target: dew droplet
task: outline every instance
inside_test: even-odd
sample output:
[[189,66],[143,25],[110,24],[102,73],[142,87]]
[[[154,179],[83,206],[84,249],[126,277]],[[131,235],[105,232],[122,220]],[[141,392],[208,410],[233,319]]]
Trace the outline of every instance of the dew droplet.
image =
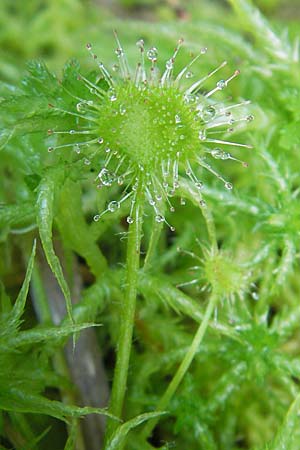
[[195,187],[199,190],[201,190],[203,187],[203,182],[199,181],[195,182]]
[[205,141],[206,139],[206,131],[204,130],[200,130],[199,133],[199,138],[201,141]]
[[87,43],[86,46],[87,50],[91,50],[92,48],[92,47],[91,43]]
[[207,205],[205,200],[201,199],[199,202],[200,207],[206,207]]
[[111,201],[108,205],[108,209],[110,212],[114,212],[120,208],[120,203],[117,201]]
[[155,62],[157,61],[158,52],[156,48],[154,47],[150,48],[147,52],[147,57],[150,61]]
[[205,107],[204,107],[202,111],[202,119],[206,122],[210,121],[211,120],[215,117],[216,113],[216,111],[214,107],[210,105]]
[[185,204],[186,206],[186,200],[184,198],[180,198],[180,205],[184,206]]
[[252,293],[251,291],[251,297],[256,301],[260,300],[259,299],[259,296],[257,292],[253,291]]
[[104,139],[101,137],[99,137],[97,141],[100,145],[101,144],[104,142]]
[[175,62],[171,59],[167,61],[166,64],[166,69],[171,70],[173,67],[174,63]]
[[50,152],[54,151],[54,147],[50,146],[49,148],[48,146],[48,152]]
[[181,118],[177,113],[175,116],[175,122],[176,124],[181,123]]
[[128,224],[130,224],[134,223],[134,219],[130,216],[127,216],[126,220]]
[[123,185],[124,181],[124,177],[123,176],[119,176],[117,180],[118,185],[121,186]]
[[203,47],[202,49],[201,47],[200,53],[203,54],[207,53],[207,49],[208,51],[207,47]]
[[247,122],[250,122],[254,120],[254,116],[250,114],[250,115],[247,116],[246,119]]
[[110,97],[110,101],[113,102],[117,100],[117,98],[116,94],[113,93]]
[[47,132],[48,135],[51,135],[55,132],[51,129],[49,129]]
[[76,153],[79,154],[80,154],[81,150],[80,151],[80,146],[77,144],[75,144],[73,148]]
[[118,72],[120,67],[119,66],[118,64],[113,64],[112,69],[114,72]]
[[211,156],[212,154],[213,158],[218,159],[226,160],[231,158],[231,154],[220,149],[220,148],[216,148],[211,151]]
[[119,110],[121,115],[124,115],[126,113],[126,109],[124,105],[120,105]]
[[109,171],[108,169],[104,168],[99,172],[98,177],[104,186],[111,186],[112,184],[115,180],[115,174]]
[[193,77],[194,75],[195,74],[191,71],[187,71],[185,75],[186,78],[189,79]]
[[224,185],[226,189],[231,190],[233,189],[233,187],[232,183],[228,182],[227,183],[226,181]]
[[77,111],[81,113],[81,114],[85,114],[86,112],[86,106],[84,102],[78,102],[76,105],[76,107]]
[[163,217],[161,214],[157,214],[155,217],[155,221],[159,223],[161,223],[165,221],[164,215]]
[[93,219],[95,222],[99,221],[100,217],[100,215],[98,214],[94,216]]
[[170,226],[169,229],[170,227],[170,231],[175,232],[176,230],[174,226]]
[[69,131],[69,134],[75,134],[75,130],[73,129]]
[[84,164],[86,165],[90,165],[91,163],[91,161],[89,159],[85,158],[84,159]]
[[124,55],[124,52],[122,48],[117,48],[115,51],[115,53],[119,59],[120,58]]
[[143,39],[139,39],[136,43],[136,45],[140,50],[144,50],[144,41]]
[[221,79],[223,80],[219,80],[216,85],[218,89],[222,90],[226,87],[226,83],[227,84],[225,80]]

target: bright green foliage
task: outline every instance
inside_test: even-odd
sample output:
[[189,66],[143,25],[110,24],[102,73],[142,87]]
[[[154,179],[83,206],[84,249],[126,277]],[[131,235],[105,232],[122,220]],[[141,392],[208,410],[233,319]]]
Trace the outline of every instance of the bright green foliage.
[[[299,450],[300,310],[299,306],[300,180],[299,172],[300,112],[299,17],[292,1],[285,13],[293,20],[280,19],[285,2],[271,1],[228,0],[227,9],[220,3],[188,1],[180,10],[172,2],[116,1],[115,16],[105,6],[77,0],[17,2],[4,1],[0,5],[1,80],[0,98],[0,448],[22,450],[79,450],[114,449],[143,450],[175,448],[186,450]],[[239,121],[223,128],[219,139],[250,145],[246,148],[217,145],[218,150],[198,138],[206,125],[202,110],[188,106],[182,95],[189,86],[213,70],[226,59],[228,64],[220,78],[228,79],[239,67],[241,75],[204,107],[229,106],[250,99],[252,104],[245,106],[244,126]],[[153,61],[147,59],[147,50],[157,46],[157,66],[162,74],[179,38],[186,40],[176,58],[174,79],[204,47],[208,47],[178,86],[169,79],[163,88],[153,81],[144,89],[139,88],[144,81],[140,65],[137,70],[138,83],[131,83],[112,69],[118,60],[113,32],[115,27],[132,69],[144,56],[150,70]],[[90,442],[93,435],[79,418],[94,412],[99,416],[108,415],[108,431],[104,439],[104,422],[97,422],[98,442]],[[118,82],[115,92],[95,62],[102,61]],[[219,81],[209,77],[197,94],[204,97]],[[123,18],[137,4],[141,15],[151,22]],[[163,178],[162,169],[182,152],[177,176],[177,164],[171,164],[170,177]],[[124,178],[100,171],[113,161],[114,170],[120,164]],[[94,62],[84,50],[86,42],[92,42],[98,57]],[[158,189],[158,183],[173,181],[175,172],[176,190]],[[101,360],[104,372],[91,378]],[[256,8],[259,3],[262,11],[273,13],[270,19]],[[112,392],[111,403],[107,404],[107,390]],[[193,172],[186,173],[186,159]]]

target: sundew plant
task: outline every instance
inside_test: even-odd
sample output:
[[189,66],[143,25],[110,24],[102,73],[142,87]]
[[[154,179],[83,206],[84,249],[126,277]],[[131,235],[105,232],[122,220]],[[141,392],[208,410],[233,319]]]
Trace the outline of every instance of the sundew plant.
[[184,6],[171,2],[115,2],[113,11],[107,2],[91,4],[81,1],[12,3],[5,0],[0,7],[1,36],[0,139],[0,324],[0,449],[26,450],[142,450],[178,448],[184,450],[296,450],[300,449],[299,268],[299,170],[300,116],[299,15],[296,5],[260,0],[259,5],[268,17],[247,0],[230,0],[226,3],[188,1]]

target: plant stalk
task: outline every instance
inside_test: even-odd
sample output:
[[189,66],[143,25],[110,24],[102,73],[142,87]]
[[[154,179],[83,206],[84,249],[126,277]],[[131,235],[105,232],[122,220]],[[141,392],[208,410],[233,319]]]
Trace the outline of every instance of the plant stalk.
[[[109,412],[117,417],[121,418],[125,394],[126,393],[129,363],[132,341],[136,304],[138,273],[140,262],[140,249],[142,234],[142,203],[141,199],[142,195],[138,190],[136,196],[136,201],[133,213],[133,217],[134,221],[129,226],[127,250],[126,275],[126,290],[123,302],[121,306],[121,310],[120,325],[117,348],[116,363],[114,375],[110,403]],[[106,434],[106,444],[119,424],[115,421],[108,419]]]
[[[218,295],[213,292],[207,307],[201,323],[195,335],[191,345],[174,376],[160,400],[157,406],[155,411],[165,411],[170,401],[184,377],[190,366],[195,356],[198,351],[203,338],[214,310],[217,304],[218,299]],[[159,419],[156,418],[149,421],[142,432],[142,436],[145,440],[150,435],[157,423]]]

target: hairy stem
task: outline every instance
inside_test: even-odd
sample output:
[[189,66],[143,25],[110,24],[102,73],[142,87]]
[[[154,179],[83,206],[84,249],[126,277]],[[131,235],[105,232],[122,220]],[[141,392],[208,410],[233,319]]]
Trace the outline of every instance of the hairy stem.
[[[190,366],[198,350],[203,338],[209,324],[210,319],[215,308],[217,304],[218,297],[214,292],[210,299],[202,321],[195,335],[191,345],[187,353],[181,363],[177,371],[174,376],[160,400],[156,408],[156,411],[165,411],[170,401],[184,377]],[[156,425],[159,419],[154,419],[149,421],[143,430],[142,435],[145,439],[149,436]]]
[[[140,248],[142,233],[142,208],[141,193],[138,191],[136,195],[136,201],[133,216],[134,221],[129,227],[127,250],[126,279],[126,290],[124,300],[121,309],[120,325],[117,348],[116,364],[115,369],[109,409],[110,413],[121,418],[124,400],[127,384],[128,371],[130,355],[131,351],[136,303],[137,287],[138,273],[140,261]],[[115,421],[109,420],[106,433],[106,443],[118,425]]]

